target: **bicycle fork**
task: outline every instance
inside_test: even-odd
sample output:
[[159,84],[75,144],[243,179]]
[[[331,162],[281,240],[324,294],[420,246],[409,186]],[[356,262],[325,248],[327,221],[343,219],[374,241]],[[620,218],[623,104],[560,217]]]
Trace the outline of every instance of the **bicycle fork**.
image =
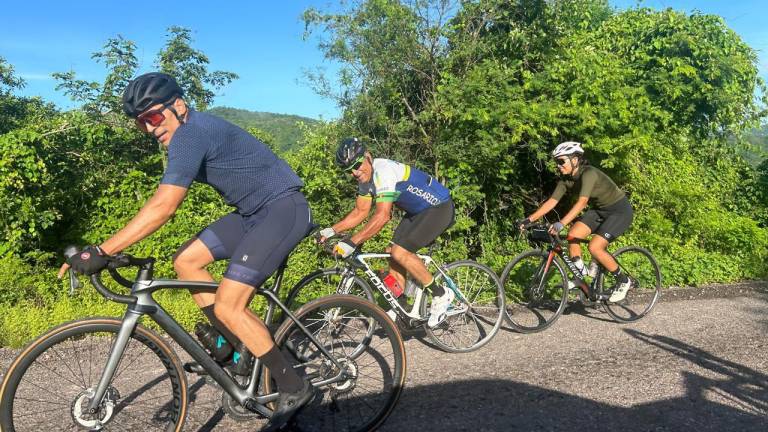
[[95,391],[87,407],[88,414],[93,414],[97,413],[109,386],[113,378],[131,336],[135,329],[139,319],[144,314],[134,311],[129,308],[124,316],[120,330],[110,350],[109,356],[103,372]]

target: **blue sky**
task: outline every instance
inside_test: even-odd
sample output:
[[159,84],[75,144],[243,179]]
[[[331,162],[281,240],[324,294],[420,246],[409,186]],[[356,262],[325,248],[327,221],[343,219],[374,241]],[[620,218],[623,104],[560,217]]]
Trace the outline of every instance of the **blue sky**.
[[[313,39],[307,42],[301,39],[304,29],[299,15],[309,6],[325,9],[338,3],[327,0],[245,1],[204,2],[196,0],[180,2],[118,2],[113,0],[53,1],[28,0],[5,2],[0,27],[0,55],[13,65],[17,74],[26,80],[28,86],[19,94],[40,96],[65,108],[74,106],[67,98],[54,90],[56,82],[49,77],[51,73],[75,70],[81,79],[101,81],[105,68],[90,59],[91,53],[100,50],[106,40],[119,34],[136,42],[142,72],[151,70],[157,53],[164,43],[166,29],[173,24],[193,29],[194,46],[209,55],[211,70],[235,71],[241,78],[222,90],[214,104],[260,111],[295,114],[316,118],[334,119],[339,115],[334,103],[315,94],[303,78],[303,70],[323,67],[334,71],[334,65],[324,60]],[[698,1],[676,0],[645,0],[642,5],[659,9],[670,7],[679,10],[718,14],[759,53],[762,76],[768,76],[768,11],[763,0]],[[618,9],[636,6],[637,0],[611,0]]]

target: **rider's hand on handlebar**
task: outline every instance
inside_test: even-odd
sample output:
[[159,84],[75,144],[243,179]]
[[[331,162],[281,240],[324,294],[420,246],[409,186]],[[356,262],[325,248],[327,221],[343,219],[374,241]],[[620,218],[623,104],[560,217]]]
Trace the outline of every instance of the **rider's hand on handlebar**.
[[549,233],[554,236],[559,236],[559,234],[564,228],[564,224],[563,224],[559,221],[556,222],[550,225],[549,229]]
[[328,227],[319,231],[316,237],[317,243],[319,244],[323,244],[328,240],[336,235],[336,233],[332,227]]
[[334,255],[339,256],[345,258],[349,257],[356,249],[357,245],[349,239],[345,239],[339,241],[334,247],[333,251]]
[[[88,246],[78,253],[68,258],[67,263],[71,266],[73,271],[84,274],[87,276],[97,273],[105,268],[108,263],[105,253],[97,246]],[[59,275],[61,277],[66,270],[64,266],[61,267]]]
[[522,231],[528,228],[532,223],[529,218],[523,218],[525,219],[520,219],[515,221],[515,226],[516,226]]

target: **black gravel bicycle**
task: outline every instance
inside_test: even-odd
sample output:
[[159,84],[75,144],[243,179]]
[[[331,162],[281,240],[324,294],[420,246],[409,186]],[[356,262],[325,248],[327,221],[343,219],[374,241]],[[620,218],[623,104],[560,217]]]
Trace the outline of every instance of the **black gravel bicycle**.
[[514,329],[526,334],[543,330],[554,324],[566,307],[571,293],[571,299],[590,307],[600,304],[614,320],[625,323],[638,320],[647,315],[659,300],[661,293],[661,273],[655,258],[648,250],[637,246],[624,246],[612,253],[622,270],[633,283],[624,300],[614,303],[608,301],[614,284],[613,276],[599,265],[590,283],[585,281],[563,248],[567,245],[560,237],[550,235],[546,225],[536,224],[527,228],[527,238],[536,248],[517,255],[504,269],[501,278],[506,298],[505,318]]
[[[109,258],[108,272],[116,282],[130,289],[130,295],[119,294],[103,284],[98,273],[91,276],[90,281],[99,293],[109,300],[128,305],[123,318],[95,317],[68,322],[50,330],[29,344],[12,363],[0,387],[0,429],[5,432],[68,430],[181,431],[185,421],[189,397],[186,376],[178,357],[165,338],[138,323],[140,317],[149,316],[185,351],[199,364],[222,390],[221,408],[239,421],[269,418],[278,396],[268,370],[255,358],[248,376],[235,376],[225,369],[155,301],[152,294],[163,289],[192,289],[215,292],[216,283],[153,279],[154,259],[118,255]],[[406,376],[406,357],[402,340],[395,325],[379,307],[357,296],[337,296],[318,299],[293,312],[277,299],[286,265],[285,261],[278,271],[271,289],[260,288],[255,292],[269,300],[264,322],[271,323],[278,307],[286,318],[274,334],[275,343],[291,358],[297,371],[307,377],[316,388],[316,398],[294,418],[292,428],[304,431],[367,431],[375,429],[385,421],[399,399]],[[139,270],[134,282],[124,278],[116,269],[135,266]]]

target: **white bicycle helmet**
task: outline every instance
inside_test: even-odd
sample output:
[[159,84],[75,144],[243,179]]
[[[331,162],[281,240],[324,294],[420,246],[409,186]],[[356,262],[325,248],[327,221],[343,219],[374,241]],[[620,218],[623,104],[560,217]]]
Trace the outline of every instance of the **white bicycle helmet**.
[[567,141],[558,145],[552,152],[552,157],[556,158],[569,155],[577,154],[581,155],[584,154],[584,150],[582,147],[581,143],[573,141]]

